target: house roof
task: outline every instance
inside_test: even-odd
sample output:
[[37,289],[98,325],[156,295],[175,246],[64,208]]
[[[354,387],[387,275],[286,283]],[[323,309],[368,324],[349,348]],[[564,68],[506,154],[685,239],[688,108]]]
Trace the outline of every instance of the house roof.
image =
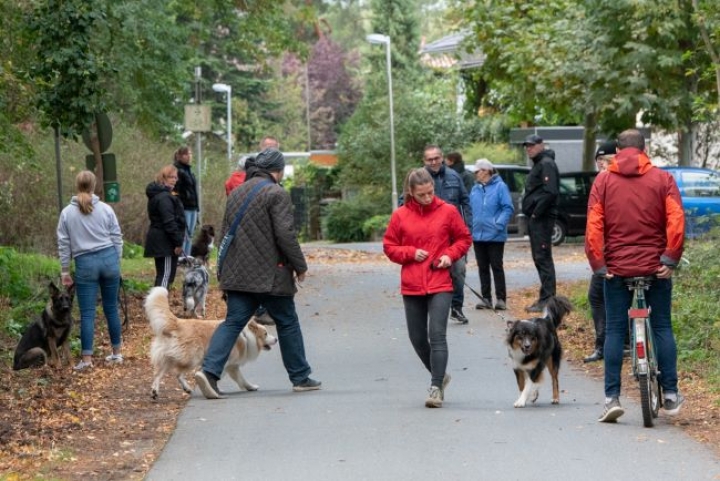
[[486,56],[479,50],[469,53],[465,52],[461,47],[462,42],[470,35],[470,32],[464,31],[451,34],[429,43],[422,46],[420,52],[423,63],[428,66],[434,68],[449,68],[456,67],[462,69],[477,68],[483,65]]

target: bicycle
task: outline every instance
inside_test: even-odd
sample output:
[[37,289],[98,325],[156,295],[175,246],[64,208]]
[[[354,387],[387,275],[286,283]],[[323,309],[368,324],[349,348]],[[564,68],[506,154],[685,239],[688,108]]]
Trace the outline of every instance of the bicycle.
[[653,427],[653,419],[658,417],[659,410],[662,405],[662,399],[659,382],[659,372],[650,318],[651,309],[647,304],[645,298],[645,291],[648,290],[655,276],[633,277],[625,280],[628,289],[634,292],[632,304],[628,312],[628,322],[630,333],[632,360],[632,373],[639,384],[644,427]]

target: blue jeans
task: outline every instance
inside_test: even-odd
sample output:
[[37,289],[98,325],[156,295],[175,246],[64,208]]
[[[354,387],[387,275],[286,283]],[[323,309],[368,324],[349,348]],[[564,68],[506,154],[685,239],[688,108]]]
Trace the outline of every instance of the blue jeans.
[[406,320],[410,341],[416,353],[426,368],[431,374],[431,386],[441,387],[445,374],[449,355],[446,337],[448,316],[452,295],[449,291],[440,293],[421,296],[413,296],[407,295],[403,296]]
[[453,291],[451,307],[459,309],[462,309],[464,301],[464,291],[466,272],[466,256],[463,256],[452,264],[450,271],[453,284]]
[[311,369],[306,359],[303,338],[294,302],[294,298],[289,296],[278,296],[262,293],[254,293],[234,291],[227,291],[227,315],[225,321],[219,324],[212,337],[201,369],[220,378],[230,353],[239,335],[259,306],[263,305],[275,322],[276,326],[283,364],[293,385],[300,384],[310,376]]
[[120,265],[117,252],[114,246],[99,251],[85,254],[75,257],[75,283],[81,319],[81,355],[93,355],[93,348],[97,295],[99,287],[102,300],[103,311],[106,318],[112,347],[117,349],[122,345],[121,332],[121,323],[118,308],[118,293],[120,278]]
[[[604,353],[605,375],[605,394],[608,398],[620,396],[621,388],[621,375],[623,359],[623,347],[628,329],[628,310],[631,305],[633,292],[628,289],[623,278],[617,276],[605,280],[604,290],[606,310],[606,320]],[[671,316],[672,279],[655,279],[645,294],[647,304],[651,309],[650,321],[653,334],[660,373],[659,382],[664,393],[678,392],[677,362],[677,348],[672,329]]]
[[198,210],[185,210],[184,212],[186,224],[186,233],[183,245],[183,255],[190,256],[192,243],[195,229],[197,223],[198,215]]

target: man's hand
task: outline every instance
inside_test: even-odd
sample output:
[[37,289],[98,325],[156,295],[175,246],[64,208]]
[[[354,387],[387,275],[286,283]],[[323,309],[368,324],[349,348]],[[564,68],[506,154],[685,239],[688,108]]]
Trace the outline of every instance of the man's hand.
[[665,265],[661,265],[659,269],[657,270],[656,274],[657,278],[664,279],[668,279],[672,277],[674,269],[670,267]]
[[302,272],[304,273],[298,273],[297,276],[297,282],[300,283],[304,282],[306,276],[306,272]]
[[417,249],[415,253],[415,259],[417,262],[421,262],[427,259],[428,257],[428,252],[422,249]]

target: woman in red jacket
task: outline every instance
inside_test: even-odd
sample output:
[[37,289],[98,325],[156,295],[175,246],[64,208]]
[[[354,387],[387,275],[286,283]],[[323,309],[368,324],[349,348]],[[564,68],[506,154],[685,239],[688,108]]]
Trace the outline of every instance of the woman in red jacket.
[[444,399],[444,390],[451,377],[445,373],[448,360],[448,350],[446,338],[448,315],[452,298],[453,287],[449,269],[453,262],[465,255],[472,243],[470,234],[456,207],[434,196],[434,181],[426,169],[418,168],[410,171],[406,178],[404,188],[404,205],[395,211],[390,220],[383,242],[384,252],[390,260],[401,265],[401,290],[410,340],[416,352],[431,375],[431,385],[425,405],[430,408],[441,407]]

